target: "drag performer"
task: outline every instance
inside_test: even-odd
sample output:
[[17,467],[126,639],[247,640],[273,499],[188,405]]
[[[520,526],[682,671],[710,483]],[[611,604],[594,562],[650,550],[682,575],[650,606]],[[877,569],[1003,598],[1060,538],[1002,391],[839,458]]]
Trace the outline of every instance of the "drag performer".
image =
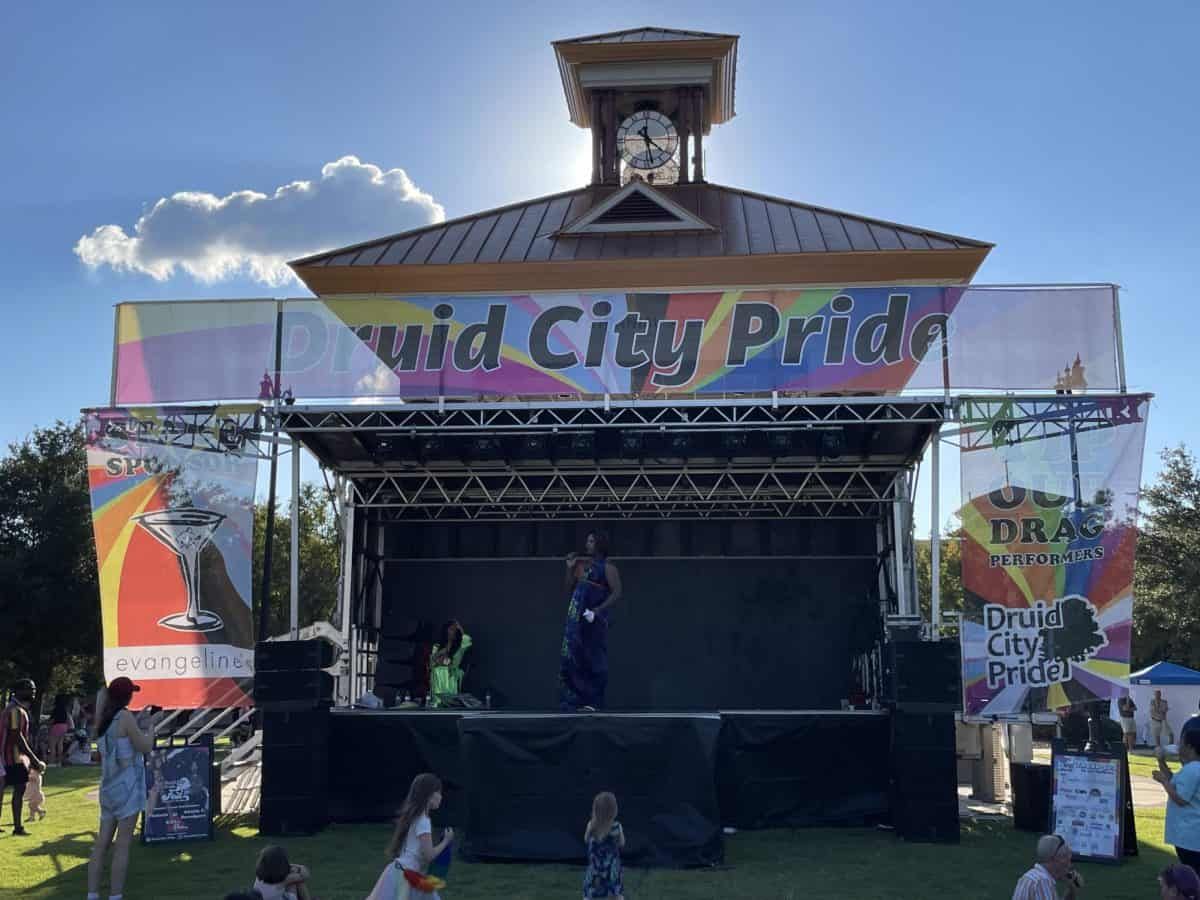
[[603,707],[608,677],[607,644],[609,610],[621,596],[622,588],[619,573],[614,565],[608,561],[608,539],[603,533],[593,532],[587,536],[586,556],[582,558],[571,552],[566,559],[566,585],[571,591],[562,641],[559,679],[560,685],[560,707],[564,712],[593,711]]

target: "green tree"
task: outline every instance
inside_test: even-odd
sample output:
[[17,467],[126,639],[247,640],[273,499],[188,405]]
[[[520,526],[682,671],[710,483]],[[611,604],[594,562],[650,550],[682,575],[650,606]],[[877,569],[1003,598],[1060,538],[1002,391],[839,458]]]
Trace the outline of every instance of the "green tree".
[[14,677],[32,677],[39,686],[38,709],[44,696],[59,690],[92,691],[102,679],[99,593],[83,430],[78,425],[59,422],[54,426],[36,429],[26,440],[11,445],[0,463],[0,674],[8,684]]
[[[301,485],[299,496],[300,537],[299,542],[299,626],[303,627],[322,620],[331,620],[336,608],[340,565],[337,520],[324,488],[308,483]],[[276,510],[270,594],[270,633],[275,636],[286,631],[289,625],[291,537],[290,504],[279,503]],[[253,600],[256,629],[261,592],[266,526],[267,504],[255,506]]]
[[1133,666],[1135,670],[1160,660],[1167,660],[1194,668],[1200,668],[1200,473],[1195,456],[1182,445],[1162,452],[1163,465],[1155,483],[1142,491],[1142,518],[1136,557],[1134,587]]
[[[939,565],[940,577],[940,608],[944,611],[961,611],[963,607],[964,593],[962,580],[961,533],[959,529],[947,529],[940,541]],[[918,540],[914,546],[918,597],[921,613],[924,619],[928,620],[931,610],[931,592],[932,550],[929,540]]]

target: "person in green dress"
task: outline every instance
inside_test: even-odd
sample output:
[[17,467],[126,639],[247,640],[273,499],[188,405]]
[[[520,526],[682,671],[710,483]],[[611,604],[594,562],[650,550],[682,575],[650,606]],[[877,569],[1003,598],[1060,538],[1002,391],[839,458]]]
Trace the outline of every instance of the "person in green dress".
[[450,620],[442,626],[439,643],[433,645],[430,661],[430,690],[435,708],[443,706],[445,695],[460,694],[464,674],[462,663],[464,654],[472,645],[472,638],[465,633],[460,623],[456,620]]

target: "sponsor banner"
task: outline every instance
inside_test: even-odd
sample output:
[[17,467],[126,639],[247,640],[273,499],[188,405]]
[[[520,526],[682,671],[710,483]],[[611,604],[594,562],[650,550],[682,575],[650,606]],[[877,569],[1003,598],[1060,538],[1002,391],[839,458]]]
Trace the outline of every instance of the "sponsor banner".
[[963,433],[961,453],[964,611],[962,641],[964,714],[978,716],[1026,716],[1100,699],[1108,701],[1128,690],[1137,501],[1149,400],[1145,395],[1084,398],[1064,396],[1060,400],[1032,405],[1037,414],[1023,415],[1017,401],[964,397],[960,408]]
[[212,750],[211,737],[206,735],[199,741],[186,745],[157,747],[145,757],[147,797],[141,838],[145,844],[211,838],[213,813],[212,791],[220,788],[213,784]]
[[301,400],[387,398],[705,394],[782,391],[828,394],[881,393],[977,386],[1010,390],[1072,388],[1118,389],[1115,295],[1112,288],[1006,289],[907,286],[665,293],[575,293],[490,296],[357,297],[229,303],[153,303],[119,307],[115,391],[118,404],[270,399],[274,386],[275,315],[281,309],[279,390]]
[[252,533],[257,457],[246,435],[257,428],[257,409],[222,407],[210,409],[101,409],[86,413],[88,471],[100,582],[106,680],[125,675],[143,686],[134,697],[134,708],[151,705],[167,707],[249,706],[254,635],[251,621]]

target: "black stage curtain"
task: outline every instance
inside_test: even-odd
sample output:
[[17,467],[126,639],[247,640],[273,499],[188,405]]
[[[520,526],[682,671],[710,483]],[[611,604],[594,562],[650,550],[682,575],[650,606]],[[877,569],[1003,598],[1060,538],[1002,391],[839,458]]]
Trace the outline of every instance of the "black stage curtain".
[[713,865],[723,860],[722,834],[714,778],[720,721],[718,716],[676,716],[647,714],[638,716],[483,716],[462,718],[460,728],[468,808],[464,853],[471,858],[577,861],[585,858],[584,832],[595,794],[606,789],[615,793],[628,841],[623,856],[629,864],[678,867]]
[[340,822],[382,821],[394,818],[414,777],[423,772],[433,772],[443,780],[443,803],[437,818],[439,825],[463,826],[466,822],[466,795],[459,749],[458,714],[452,711],[408,712],[401,714],[377,713],[366,711],[337,712],[330,716],[329,819]]
[[890,734],[887,715],[724,713],[717,774],[722,822],[742,829],[826,825],[859,825],[882,821],[888,814]]
[[[629,558],[613,557],[621,572],[626,594],[613,611],[609,636],[609,710],[723,709],[835,709],[850,692],[850,660],[861,648],[862,621],[878,622],[878,609],[869,593],[875,570],[873,556],[863,555],[855,530],[832,545],[779,546],[783,539],[756,526],[748,532],[698,532],[714,544],[697,547],[700,537],[694,534],[685,549],[719,554],[737,551],[828,552],[832,555]],[[389,559],[385,573],[385,633],[409,633],[422,622],[439,625],[448,618],[459,618],[476,643],[466,656],[469,669],[463,688],[481,697],[490,690],[498,706],[525,709],[557,709],[557,671],[567,597],[561,558],[493,558],[499,538],[475,532],[455,539],[462,554],[489,552],[484,558]],[[510,526],[515,533],[535,526]]]

